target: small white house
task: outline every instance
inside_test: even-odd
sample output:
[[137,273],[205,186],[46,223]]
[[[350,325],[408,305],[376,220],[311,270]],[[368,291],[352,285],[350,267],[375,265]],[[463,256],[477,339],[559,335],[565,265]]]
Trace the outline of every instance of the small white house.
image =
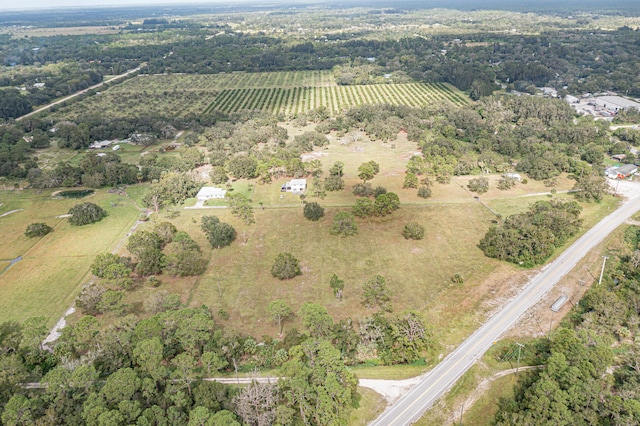
[[512,179],[517,181],[521,181],[521,175],[517,173],[506,173],[502,175],[504,176],[503,177],[507,179]]
[[108,140],[104,140],[102,141],[96,141],[92,142],[89,146],[90,149],[103,149],[109,146],[114,143],[116,142],[114,141]]
[[293,179],[291,180],[286,182],[281,188],[281,192],[290,192],[297,193],[304,192],[306,189],[306,179]]
[[214,187],[202,187],[197,194],[197,201],[205,201],[211,199],[224,199],[227,191],[223,189]]

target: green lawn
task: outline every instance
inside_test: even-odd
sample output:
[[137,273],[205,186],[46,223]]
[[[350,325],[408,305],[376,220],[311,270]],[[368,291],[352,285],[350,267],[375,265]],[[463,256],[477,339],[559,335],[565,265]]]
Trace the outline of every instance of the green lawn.
[[348,423],[351,426],[364,426],[370,423],[383,411],[386,406],[386,402],[383,397],[374,391],[368,388],[358,387],[358,393],[360,394],[361,398],[359,402],[359,407],[352,411]]
[[[0,247],[0,259],[5,261],[22,255],[23,259],[0,275],[0,322],[10,320],[22,321],[32,316],[45,316],[51,326],[72,303],[81,285],[87,279],[90,265],[97,254],[112,250],[126,234],[139,213],[128,198],[102,190],[81,200],[55,199],[50,196],[51,191],[24,190],[17,193],[13,191],[0,192],[0,213],[19,208],[24,210],[0,218],[0,227],[4,242]],[[99,223],[80,227],[69,226],[67,219],[55,217],[67,213],[70,207],[82,201],[94,202],[107,210],[109,216]],[[28,225],[34,222],[45,222],[55,229],[44,238],[29,239],[22,234]]]

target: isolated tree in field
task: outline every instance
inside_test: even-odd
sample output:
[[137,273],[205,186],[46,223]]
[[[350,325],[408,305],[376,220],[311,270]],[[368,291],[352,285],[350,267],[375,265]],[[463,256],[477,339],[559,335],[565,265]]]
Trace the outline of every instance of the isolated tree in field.
[[271,315],[273,320],[278,324],[279,334],[282,335],[283,331],[283,322],[290,318],[292,314],[292,310],[290,306],[283,300],[279,299],[272,302],[268,305],[268,310]]
[[432,193],[432,189],[427,186],[421,186],[418,190],[418,191],[417,195],[422,198],[426,198],[424,199],[431,197]]
[[334,296],[342,300],[342,295],[344,287],[344,280],[342,280],[335,274],[333,274],[330,280],[330,287],[332,288]]
[[289,279],[302,274],[298,261],[292,254],[288,253],[279,253],[276,257],[273,265],[271,271],[272,276],[279,278],[280,280]]
[[342,177],[344,173],[344,163],[339,161],[336,161],[331,167],[329,171],[330,172],[330,176],[335,176]]
[[362,164],[358,167],[358,177],[364,182],[371,180],[379,171],[379,164],[374,161],[370,161]]
[[42,237],[46,235],[53,229],[45,223],[32,223],[26,228],[25,235],[30,238],[38,237]]
[[417,222],[410,222],[405,225],[402,234],[406,240],[407,239],[420,240],[424,238],[425,232],[425,228]]
[[325,186],[325,184],[323,180],[322,180],[318,177],[314,177],[312,183],[312,187],[311,192],[313,196],[317,198],[324,199],[326,195]]
[[213,249],[214,248],[221,248],[229,245],[236,239],[236,230],[230,225],[220,221],[218,217],[214,216],[202,216],[201,228],[207,237]]
[[377,275],[372,278],[363,284],[363,289],[364,293],[362,302],[368,309],[377,306],[384,311],[391,312],[392,310],[390,298],[392,293],[388,288],[386,284],[386,280],[382,275]]
[[507,176],[500,179],[497,184],[497,188],[501,190],[508,190],[516,186],[516,179]]
[[485,177],[477,177],[479,178],[474,178],[470,180],[468,186],[469,190],[478,194],[482,194],[487,192],[489,188],[489,180]]
[[231,212],[233,215],[241,219],[247,225],[255,222],[253,211],[250,200],[242,194],[231,194],[227,193],[226,200],[228,201]]
[[403,184],[403,188],[405,189],[410,188],[418,188],[419,182],[418,177],[413,173],[407,171]]
[[396,193],[391,192],[378,195],[375,199],[374,206],[374,211],[377,216],[385,216],[391,213],[399,208],[400,204],[399,198]]
[[326,178],[325,177],[324,187],[326,191],[338,191],[344,189],[344,181],[342,177],[344,173],[344,163],[339,161],[334,163],[331,167],[329,171],[330,175]]
[[358,234],[358,229],[353,214],[349,212],[338,212],[334,217],[332,225],[330,231],[331,235],[351,236]]
[[107,216],[107,212],[99,206],[93,203],[85,202],[86,203],[79,204],[73,207],[69,210],[68,214],[72,215],[69,219],[69,224],[76,226],[81,226],[98,222]]
[[314,221],[318,220],[324,216],[324,208],[316,202],[311,202],[309,203],[305,203],[303,209],[303,213],[305,217],[309,220]]

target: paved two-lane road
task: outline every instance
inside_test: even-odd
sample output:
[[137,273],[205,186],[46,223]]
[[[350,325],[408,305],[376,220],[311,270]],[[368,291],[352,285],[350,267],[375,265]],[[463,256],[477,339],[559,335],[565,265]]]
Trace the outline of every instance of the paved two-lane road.
[[554,261],[543,269],[522,291],[501,310],[478,329],[430,372],[426,375],[424,379],[378,417],[370,426],[389,426],[408,425],[416,421],[460,378],[525,311],[534,305],[593,248],[599,244],[603,239],[640,209],[640,195],[636,194],[582,236]]

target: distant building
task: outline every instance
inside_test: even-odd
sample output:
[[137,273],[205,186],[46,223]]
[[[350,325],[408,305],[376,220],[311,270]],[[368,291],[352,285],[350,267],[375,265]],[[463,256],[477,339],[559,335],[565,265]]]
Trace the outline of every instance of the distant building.
[[306,191],[306,179],[293,179],[283,184],[281,188],[281,192],[289,192],[298,193]]
[[90,149],[103,149],[109,146],[115,142],[116,141],[105,140],[103,141],[98,141],[92,142],[89,146]]
[[580,102],[579,98],[570,95],[566,95],[564,99],[565,99],[565,101],[571,104],[578,103]]
[[509,179],[513,179],[517,181],[521,181],[521,175],[517,173],[506,173],[502,175],[505,178]]
[[33,86],[35,88],[44,88],[46,84],[47,83],[41,82],[37,82],[39,83],[34,83]]
[[612,155],[611,158],[616,161],[623,161],[626,157],[626,155],[624,154],[615,154],[617,155]]
[[205,201],[211,199],[224,199],[227,191],[223,189],[214,187],[202,187],[197,194],[197,200],[201,201]]
[[640,103],[626,99],[622,97],[618,96],[601,96],[595,98],[595,104],[613,113],[623,110],[635,109],[640,111]]
[[638,167],[632,164],[627,164],[617,167],[611,167],[605,170],[606,176],[612,179],[624,179],[633,175],[638,171]]

